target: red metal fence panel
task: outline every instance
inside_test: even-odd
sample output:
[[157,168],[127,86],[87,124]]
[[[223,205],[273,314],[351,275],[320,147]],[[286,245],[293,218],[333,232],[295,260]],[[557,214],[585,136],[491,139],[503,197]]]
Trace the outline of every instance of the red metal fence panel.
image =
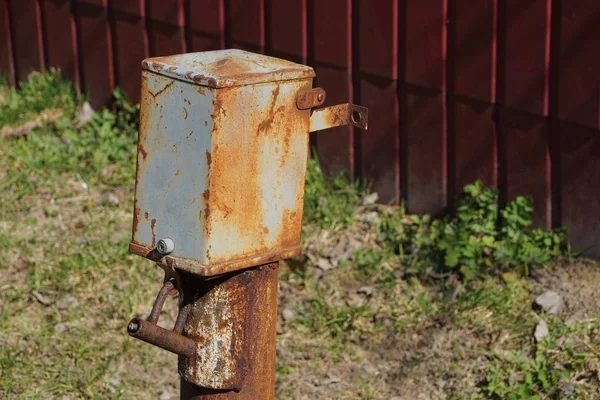
[[410,212],[440,213],[452,204],[464,185],[478,178],[499,188],[502,203],[524,193],[534,196],[536,226],[567,226],[571,231],[575,249],[593,246],[589,254],[600,257],[600,228],[592,222],[600,219],[599,186],[596,181],[600,175],[600,57],[596,51],[600,43],[600,3],[596,0],[489,0],[481,3],[467,0],[376,1],[354,0],[291,0],[286,2],[253,0],[0,0],[0,72],[13,83],[26,77],[29,72],[57,65],[90,97],[95,107],[109,103],[112,90],[120,85],[135,102],[139,98],[140,60],[149,56],[234,47],[281,57],[313,66],[317,73],[316,84],[327,90],[327,104],[351,101],[370,108],[370,131],[364,132],[343,126],[310,138],[325,170],[367,180],[384,202],[406,201]]
[[[326,89],[326,106],[355,100],[352,78],[352,60],[353,56],[352,35],[352,0],[330,0],[328,1],[313,1],[309,3],[307,18],[310,22],[307,26],[308,32],[308,62],[314,68],[317,75],[315,84]],[[331,129],[325,132],[316,134],[311,138],[324,168],[328,173],[337,173],[345,170],[351,178],[355,177],[355,142],[354,131],[352,127],[345,126]]]

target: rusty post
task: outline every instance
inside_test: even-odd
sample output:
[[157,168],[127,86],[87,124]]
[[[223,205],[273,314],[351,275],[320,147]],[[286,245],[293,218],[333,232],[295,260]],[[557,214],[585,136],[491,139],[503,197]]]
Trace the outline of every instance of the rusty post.
[[[192,300],[193,306],[185,328],[185,333],[204,345],[211,339],[220,336],[219,326],[210,326],[211,313],[206,312],[210,304],[222,305],[215,310],[220,320],[224,315],[233,314],[238,316],[231,322],[240,329],[241,340],[236,344],[241,344],[240,352],[234,352],[241,357],[241,363],[231,363],[230,354],[222,354],[222,359],[217,360],[217,367],[206,379],[212,379],[215,375],[233,373],[233,377],[240,372],[242,378],[241,387],[234,390],[222,390],[208,389],[189,383],[185,378],[186,373],[202,375],[201,371],[194,370],[185,357],[180,357],[181,391],[181,399],[226,400],[275,399],[276,332],[277,320],[277,289],[278,263],[270,263],[248,270],[236,272],[226,277],[208,281],[192,278],[184,280],[180,305]],[[241,314],[234,310],[240,303],[244,309]],[[231,367],[238,370],[224,371]],[[228,328],[226,323],[220,328]],[[198,367],[203,368],[201,362]]]

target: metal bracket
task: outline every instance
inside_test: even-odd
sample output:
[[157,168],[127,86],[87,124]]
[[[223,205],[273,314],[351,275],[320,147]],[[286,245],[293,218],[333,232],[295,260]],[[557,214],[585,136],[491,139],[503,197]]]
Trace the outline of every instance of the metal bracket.
[[182,335],[191,307],[189,304],[181,308],[177,317],[173,331],[168,330],[157,325],[160,313],[170,292],[176,289],[174,280],[170,280],[165,282],[158,294],[150,314],[146,320],[138,318],[134,318],[128,323],[127,330],[129,335],[133,337],[154,345],[179,355],[186,357],[192,357],[196,351],[196,344],[194,340],[188,337]]
[[368,129],[368,109],[363,107],[348,103],[313,110],[310,119],[310,127],[309,131],[312,132],[339,126],[349,125],[366,130]]
[[[126,327],[129,335],[180,356],[179,363],[180,374],[184,380],[204,388],[220,390],[240,390],[245,377],[244,340],[244,323],[248,306],[247,295],[247,282],[243,279],[246,275],[240,275],[241,278],[216,278],[214,282],[197,287],[198,282],[185,281],[183,287],[177,287],[175,279],[171,279],[164,283],[157,296],[151,311],[147,319],[133,318]],[[176,290],[179,294],[180,308],[173,330],[168,330],[157,325],[160,313],[169,294]]]
[[296,99],[296,105],[298,109],[303,110],[309,109],[320,106],[324,103],[326,97],[326,93],[324,89],[320,88],[315,88],[308,90],[303,90],[298,93]]

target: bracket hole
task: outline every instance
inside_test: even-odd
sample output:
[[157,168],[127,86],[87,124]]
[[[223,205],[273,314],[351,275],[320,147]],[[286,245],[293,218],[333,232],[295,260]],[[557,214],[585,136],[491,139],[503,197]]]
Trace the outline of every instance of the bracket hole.
[[352,121],[356,124],[360,123],[362,119],[362,116],[359,111],[354,110],[352,113],[351,117]]

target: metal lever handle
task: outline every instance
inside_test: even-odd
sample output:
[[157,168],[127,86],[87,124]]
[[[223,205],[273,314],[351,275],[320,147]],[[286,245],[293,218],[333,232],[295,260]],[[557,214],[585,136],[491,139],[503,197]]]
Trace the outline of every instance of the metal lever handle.
[[183,330],[191,309],[191,304],[187,304],[180,309],[174,328],[170,331],[157,325],[158,319],[167,297],[170,292],[176,288],[173,280],[168,280],[162,287],[158,294],[149,317],[145,320],[138,318],[133,318],[129,323],[127,327],[128,334],[133,337],[154,345],[166,350],[185,357],[190,357],[194,355],[196,350],[196,344],[194,340],[188,337],[182,335]]

